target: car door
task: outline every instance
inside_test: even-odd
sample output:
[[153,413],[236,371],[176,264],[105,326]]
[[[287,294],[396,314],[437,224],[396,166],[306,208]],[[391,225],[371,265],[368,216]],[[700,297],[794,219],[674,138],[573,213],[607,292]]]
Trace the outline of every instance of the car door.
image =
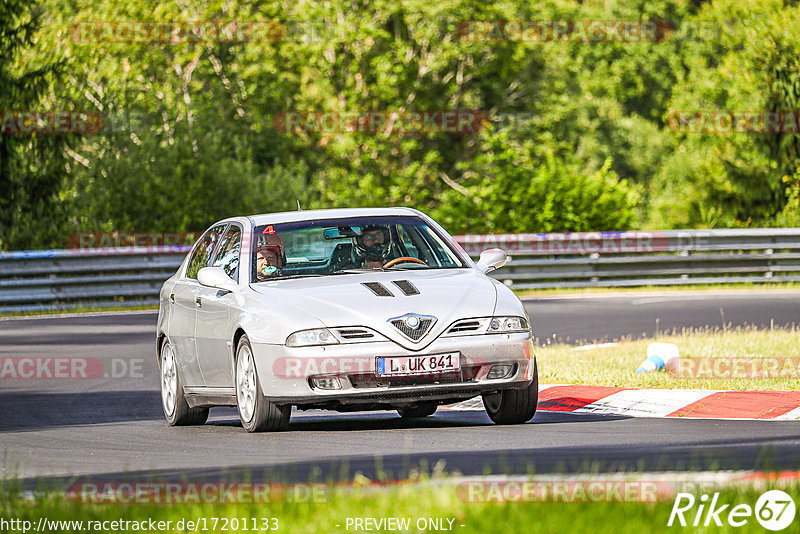
[[[207,387],[234,387],[232,349],[228,344],[231,340],[229,321],[230,317],[230,307],[233,303],[234,295],[228,291],[202,286],[198,289],[197,300],[196,329],[197,350],[199,363]],[[238,282],[240,257],[242,238],[242,229],[237,223],[232,223],[220,241],[210,266],[220,267],[234,280]]]
[[198,360],[197,346],[195,335],[198,292],[201,286],[197,280],[197,272],[208,265],[213,256],[214,250],[227,224],[214,226],[204,234],[193,249],[188,263],[185,275],[175,284],[169,297],[172,307],[168,330],[168,336],[176,352],[176,358],[183,386],[204,386],[205,382]]

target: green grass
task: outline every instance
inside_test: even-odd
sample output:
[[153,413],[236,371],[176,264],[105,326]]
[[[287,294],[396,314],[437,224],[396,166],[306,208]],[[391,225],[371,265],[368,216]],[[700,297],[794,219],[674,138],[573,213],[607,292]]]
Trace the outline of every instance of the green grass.
[[[606,533],[618,534],[623,526],[625,532],[660,532],[670,530],[693,532],[764,532],[753,516],[743,528],[712,526],[706,529],[666,527],[674,501],[672,497],[659,502],[527,502],[485,503],[464,502],[463,493],[456,490],[456,483],[445,482],[440,484],[406,485],[392,487],[333,490],[317,502],[232,503],[220,504],[84,504],[55,493],[42,494],[33,499],[24,499],[16,491],[5,491],[0,494],[0,518],[31,521],[35,526],[41,517],[51,520],[84,521],[142,520],[171,521],[173,526],[167,532],[184,532],[174,526],[181,519],[196,521],[205,517],[208,532],[253,532],[250,518],[276,518],[279,532],[298,533],[354,532],[353,528],[347,529],[347,518],[409,518],[413,526],[419,518],[440,518],[453,519],[453,531],[459,533],[515,533],[532,532],[555,533]],[[753,507],[762,491],[753,487],[732,487],[720,491],[719,503],[747,504]],[[800,504],[800,486],[794,485],[782,488]],[[249,531],[240,524],[235,529],[230,518],[247,518]],[[49,528],[48,532],[81,532],[74,527]],[[106,532],[131,532],[117,528]],[[415,526],[408,532],[418,532]],[[228,530],[221,529],[226,522]],[[215,517],[217,528],[213,529]]]
[[[647,345],[653,341],[674,343],[678,346],[681,358],[694,359],[714,357],[732,357],[747,360],[789,358],[789,362],[796,366],[800,363],[800,329],[759,330],[752,327],[747,328],[689,329],[648,339],[621,341],[618,345],[577,351],[573,346],[547,343],[537,350],[541,383],[581,384],[641,388],[671,388],[800,391],[800,368],[790,375],[791,368],[787,369],[785,376],[767,377],[747,377],[747,366],[736,378],[716,377],[714,372],[704,372],[698,379],[665,372],[635,373],[635,369],[645,359]],[[697,363],[695,369],[701,368]]]
[[70,314],[97,313],[102,312],[132,311],[145,310],[158,311],[158,305],[138,305],[128,306],[122,305],[98,307],[87,304],[78,307],[62,310],[55,309],[49,310],[40,310],[17,312],[0,312],[0,317],[16,317],[39,316],[46,316]]
[[[710,291],[753,290],[775,290],[800,289],[800,282],[782,282],[778,283],[729,283],[686,285],[652,286],[624,287],[617,288],[610,287],[564,288],[531,289],[515,291],[521,297],[529,297],[553,295],[569,295],[574,294],[578,295],[593,294],[655,292],[677,292]],[[503,277],[498,274],[499,279]]]

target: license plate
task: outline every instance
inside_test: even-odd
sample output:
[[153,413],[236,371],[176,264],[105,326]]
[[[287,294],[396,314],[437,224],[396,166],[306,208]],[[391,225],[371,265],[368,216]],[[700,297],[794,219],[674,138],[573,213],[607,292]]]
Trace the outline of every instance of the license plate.
[[422,374],[443,373],[460,370],[459,352],[441,354],[413,356],[389,357],[377,357],[376,376],[418,375]]

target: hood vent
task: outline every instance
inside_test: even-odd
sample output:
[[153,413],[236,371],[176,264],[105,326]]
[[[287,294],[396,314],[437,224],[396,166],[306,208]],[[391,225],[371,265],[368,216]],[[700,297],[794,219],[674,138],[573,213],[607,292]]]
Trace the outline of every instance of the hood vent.
[[391,282],[400,289],[406,296],[417,295],[421,292],[408,280],[400,280]]
[[376,296],[383,297],[395,297],[385,286],[378,282],[365,282],[361,284],[366,287],[372,291]]

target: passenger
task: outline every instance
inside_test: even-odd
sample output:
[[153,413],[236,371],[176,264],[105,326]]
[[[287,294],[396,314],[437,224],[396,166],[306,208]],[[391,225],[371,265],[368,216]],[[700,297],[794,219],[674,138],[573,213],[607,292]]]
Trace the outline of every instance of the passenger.
[[266,235],[259,238],[256,256],[256,272],[258,280],[264,280],[281,275],[286,263],[283,241],[277,234]]

